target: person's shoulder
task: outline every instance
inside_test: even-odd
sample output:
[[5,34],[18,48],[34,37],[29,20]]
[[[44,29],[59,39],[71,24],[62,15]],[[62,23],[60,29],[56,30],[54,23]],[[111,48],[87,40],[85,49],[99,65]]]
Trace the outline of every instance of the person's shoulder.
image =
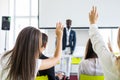
[[81,59],[81,63],[87,62],[88,60],[87,59],[83,59],[82,61]]
[[85,62],[91,62],[95,61],[96,58],[90,58],[85,60],[87,61]]
[[84,58],[82,61],[81,59],[80,65],[81,65],[87,62],[86,58],[85,60]]
[[80,62],[80,64],[81,64],[85,65],[89,63],[94,62],[94,59],[90,58],[91,59],[85,59]]

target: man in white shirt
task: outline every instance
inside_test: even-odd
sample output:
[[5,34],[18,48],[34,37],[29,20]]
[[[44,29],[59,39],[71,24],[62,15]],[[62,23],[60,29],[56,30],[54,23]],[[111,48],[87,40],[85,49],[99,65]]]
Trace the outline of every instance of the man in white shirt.
[[68,78],[68,80],[69,80],[70,76],[71,61],[71,56],[73,53],[75,49],[76,43],[76,32],[75,31],[71,29],[72,20],[68,19],[66,21],[66,28],[64,28],[63,33],[62,46],[63,53],[62,54],[61,62],[60,67],[62,71],[65,71],[65,73]]

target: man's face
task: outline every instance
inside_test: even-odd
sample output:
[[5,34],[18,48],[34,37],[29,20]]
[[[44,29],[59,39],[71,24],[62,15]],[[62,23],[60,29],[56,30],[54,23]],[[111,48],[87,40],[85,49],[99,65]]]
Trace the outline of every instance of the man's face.
[[66,20],[66,25],[68,29],[72,26],[71,25],[72,21],[70,20]]

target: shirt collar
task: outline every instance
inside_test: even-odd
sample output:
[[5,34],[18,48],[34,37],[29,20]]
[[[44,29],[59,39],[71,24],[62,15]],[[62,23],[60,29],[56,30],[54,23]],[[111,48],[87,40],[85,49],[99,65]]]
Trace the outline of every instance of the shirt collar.
[[71,31],[71,27],[69,30],[66,26],[66,31]]

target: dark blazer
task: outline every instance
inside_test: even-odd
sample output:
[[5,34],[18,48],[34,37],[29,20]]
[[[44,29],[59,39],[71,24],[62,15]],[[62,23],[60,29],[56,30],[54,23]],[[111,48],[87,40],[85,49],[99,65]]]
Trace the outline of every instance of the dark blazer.
[[[75,31],[71,29],[69,39],[69,45],[71,50],[71,54],[72,54],[75,48],[76,44],[76,32]],[[67,37],[66,28],[64,28],[63,32],[62,45],[62,50],[66,50],[65,49],[67,45],[66,46],[67,42]]]
[[[55,72],[54,67],[51,67],[51,68],[44,70],[39,70],[38,75],[40,76],[47,75],[49,79],[50,80],[59,80],[58,77],[55,77]],[[39,58],[42,59],[48,59],[50,57],[46,57],[46,56],[42,54]]]

